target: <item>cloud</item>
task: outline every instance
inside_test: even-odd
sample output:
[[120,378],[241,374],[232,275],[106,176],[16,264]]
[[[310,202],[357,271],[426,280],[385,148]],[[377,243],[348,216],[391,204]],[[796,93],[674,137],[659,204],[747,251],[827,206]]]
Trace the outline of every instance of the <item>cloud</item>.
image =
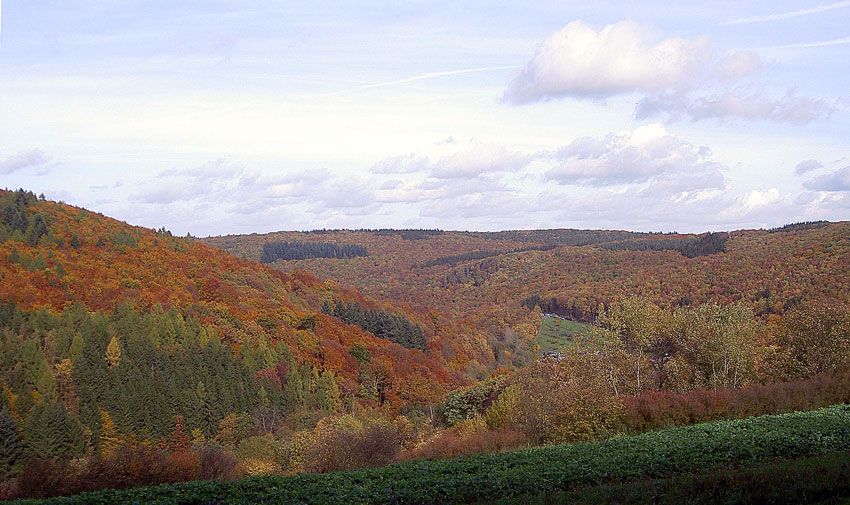
[[4,160],[0,160],[0,174],[6,175],[23,169],[41,166],[50,161],[50,157],[41,149],[34,149],[27,151],[23,151],[8,157]]
[[783,198],[778,188],[771,188],[764,190],[753,190],[746,194],[742,199],[743,206],[749,209],[755,209],[783,201]]
[[794,172],[795,175],[802,175],[808,172],[822,168],[823,164],[817,160],[812,159],[802,161],[796,165]]
[[442,179],[472,178],[495,172],[510,172],[520,169],[530,161],[531,157],[525,154],[510,151],[500,144],[488,143],[478,143],[470,148],[439,159],[430,168],[430,174],[434,177]]
[[836,192],[841,191],[850,191],[850,166],[846,166],[832,173],[813,178],[803,183],[804,187],[811,190]]
[[717,58],[707,36],[691,39],[675,38],[654,42],[649,30],[629,20],[606,26],[599,31],[580,20],[573,22],[546,38],[538,48],[535,55],[510,82],[503,96],[504,101],[515,104],[521,104],[568,96],[580,98],[600,99],[635,91],[647,92],[686,87],[694,74],[702,73],[707,63],[711,66],[717,65]]
[[730,89],[716,95],[693,99],[683,94],[673,94],[649,96],[641,100],[635,108],[636,119],[645,119],[666,113],[670,120],[688,119],[694,121],[732,117],[748,119],[758,119],[804,125],[816,119],[829,117],[836,108],[823,99],[817,100],[796,96],[794,90],[788,90],[782,98],[774,99],[764,96],[764,92],[756,90],[748,91],[741,89]]
[[400,174],[420,172],[426,169],[429,163],[428,158],[410,153],[410,154],[388,157],[379,161],[372,167],[371,172],[378,174]]
[[[545,173],[546,179],[569,185],[600,186],[641,183],[652,181],[657,185],[663,184],[670,190],[689,190],[723,186],[723,178],[720,172],[720,165],[710,160],[710,149],[693,146],[668,133],[664,126],[656,123],[601,138],[582,137],[555,152],[554,159],[558,164]],[[686,182],[680,187],[676,187],[682,182]]]
[[763,70],[764,64],[756,53],[749,51],[725,53],[715,49],[709,37],[658,39],[651,30],[631,21],[624,21],[597,29],[581,21],[574,21],[544,40],[533,57],[508,84],[501,101],[517,105],[568,97],[578,99],[599,101],[616,96],[636,93],[640,95],[635,111],[636,120],[660,116],[672,121],[685,119],[693,121],[731,117],[801,124],[828,117],[836,107],[825,100],[800,97],[791,88],[780,98],[769,98],[767,92],[749,82]]
[[406,155],[388,157],[378,162],[372,166],[371,172],[375,174],[404,174],[423,173],[435,179],[471,179],[494,173],[518,171],[532,160],[533,156],[509,150],[501,144],[473,141],[460,145],[456,142],[442,146],[452,150],[450,154],[446,154],[433,160],[429,157],[411,153]]
[[765,22],[781,20],[796,17],[815,14],[841,8],[850,7],[850,1],[842,1],[818,6],[811,8],[781,13],[765,15],[740,18],[729,21],[725,24],[739,24]]

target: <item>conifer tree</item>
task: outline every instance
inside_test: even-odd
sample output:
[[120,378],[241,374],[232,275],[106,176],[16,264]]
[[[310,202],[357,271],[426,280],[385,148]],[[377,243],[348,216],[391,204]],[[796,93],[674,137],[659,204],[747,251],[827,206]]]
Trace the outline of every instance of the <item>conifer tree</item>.
[[119,433],[117,428],[108,411],[100,407],[101,426],[100,447],[101,454],[105,457],[115,453],[118,449],[124,445],[125,441],[123,436]]
[[106,360],[110,368],[118,366],[120,362],[121,358],[121,349],[117,337],[113,336],[108,345],[106,351]]
[[71,346],[69,350],[69,358],[72,363],[81,357],[83,353],[85,344],[83,337],[80,333],[76,333],[73,338]]
[[44,458],[62,457],[66,455],[68,430],[67,417],[64,407],[59,404],[50,404],[40,403],[34,407],[26,424],[25,435],[26,444],[33,455]]
[[23,461],[25,446],[20,433],[18,423],[11,414],[8,408],[4,407],[0,413],[0,477],[7,478],[13,475]]
[[340,411],[342,405],[340,390],[334,378],[333,373],[329,370],[325,370],[317,382],[317,389],[318,407],[323,410],[334,412]]

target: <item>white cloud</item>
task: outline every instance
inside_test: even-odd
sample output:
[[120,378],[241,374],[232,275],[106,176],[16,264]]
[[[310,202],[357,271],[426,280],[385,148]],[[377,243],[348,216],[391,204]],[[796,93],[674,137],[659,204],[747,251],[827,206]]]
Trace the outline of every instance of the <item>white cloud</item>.
[[44,151],[40,149],[33,149],[28,151],[23,151],[8,157],[0,161],[0,174],[10,174],[14,172],[28,168],[41,166],[48,162],[50,159]]
[[406,155],[388,157],[373,165],[371,171],[375,174],[400,174],[423,173],[437,179],[470,179],[500,172],[513,172],[521,169],[532,160],[532,156],[510,150],[501,144],[480,142],[475,140],[462,144],[455,142],[440,145],[444,149],[450,149],[449,153],[432,160],[431,157],[411,153]]
[[743,206],[749,209],[754,209],[776,203],[784,200],[778,188],[771,188],[764,190],[753,190],[746,194],[742,199]]
[[713,118],[736,117],[748,119],[763,119],[778,122],[784,122],[801,125],[807,124],[815,119],[828,117],[835,109],[823,99],[817,100],[797,96],[792,89],[786,92],[785,96],[779,99],[773,99],[763,96],[763,92],[758,91],[744,92],[740,90],[728,90],[718,96],[700,98],[688,105],[684,113],[692,119],[697,120]]
[[649,29],[631,21],[624,21],[597,29],[581,21],[574,21],[544,40],[533,57],[509,83],[502,97],[503,101],[517,105],[566,97],[595,100],[633,93],[641,94],[634,112],[637,120],[660,116],[673,120],[687,119],[693,121],[731,117],[803,124],[829,116],[836,108],[826,100],[800,97],[790,88],[781,98],[768,98],[769,93],[749,82],[764,66],[758,55],[750,51],[723,53],[714,47],[709,37],[657,39]]
[[716,66],[717,57],[707,37],[691,39],[675,38],[655,42],[649,30],[631,21],[625,21],[610,25],[598,30],[582,21],[574,21],[547,37],[538,48],[534,57],[509,84],[502,99],[515,104],[520,104],[567,96],[596,99],[609,97],[634,91],[648,92],[688,87],[693,75],[703,73],[706,66]]
[[670,190],[689,190],[723,186],[723,178],[720,172],[722,166],[710,160],[710,149],[694,146],[673,136],[660,124],[650,124],[635,129],[599,138],[583,137],[556,151],[553,158],[558,164],[546,172],[545,178],[567,185],[604,186],[619,184],[642,183],[652,180],[656,185],[663,185]]
[[802,175],[808,172],[822,168],[823,164],[817,160],[812,159],[802,161],[796,165],[794,172],[795,175]]

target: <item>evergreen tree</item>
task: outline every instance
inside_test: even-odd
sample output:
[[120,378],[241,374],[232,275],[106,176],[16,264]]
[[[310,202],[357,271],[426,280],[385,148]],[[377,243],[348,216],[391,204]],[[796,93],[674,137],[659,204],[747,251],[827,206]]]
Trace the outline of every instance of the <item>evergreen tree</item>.
[[44,458],[55,458],[65,456],[68,445],[67,440],[67,434],[68,430],[67,417],[64,407],[60,404],[50,404],[40,403],[34,407],[26,424],[25,435],[26,444],[33,455]]
[[0,413],[0,477],[7,478],[14,474],[23,461],[25,450],[25,446],[20,433],[18,423],[11,414],[8,408],[4,407]]
[[340,390],[334,378],[333,373],[329,370],[325,370],[317,382],[317,388],[318,406],[320,409],[332,412],[336,412],[340,410],[342,406],[341,395]]

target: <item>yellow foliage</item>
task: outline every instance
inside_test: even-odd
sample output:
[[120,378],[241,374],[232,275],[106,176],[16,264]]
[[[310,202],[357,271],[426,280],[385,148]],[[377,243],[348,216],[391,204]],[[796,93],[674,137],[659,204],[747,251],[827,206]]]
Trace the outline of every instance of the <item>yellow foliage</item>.
[[238,469],[245,473],[247,476],[251,477],[274,474],[282,474],[282,468],[278,463],[269,460],[249,458],[239,462]]

